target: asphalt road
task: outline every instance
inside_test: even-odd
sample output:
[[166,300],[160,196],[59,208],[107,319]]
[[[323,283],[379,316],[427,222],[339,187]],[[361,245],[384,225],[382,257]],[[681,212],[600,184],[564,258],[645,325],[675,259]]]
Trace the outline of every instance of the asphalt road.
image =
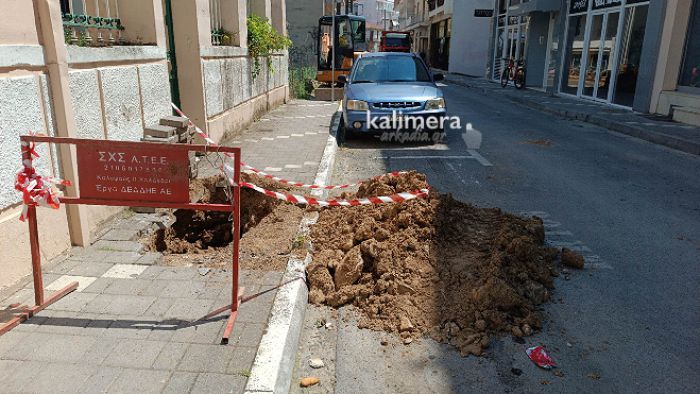
[[[574,274],[568,282],[558,277],[553,302],[544,306],[546,320],[542,331],[517,344],[510,336],[493,340],[487,356],[462,358],[452,349],[425,338],[406,346],[390,341],[389,347],[378,344],[383,334],[355,328],[351,309],[341,310],[335,347],[335,393],[504,392],[652,392],[697,393],[700,382],[700,159],[583,123],[566,120],[509,103],[487,93],[450,84],[444,87],[449,112],[472,124],[474,131],[450,130],[444,144],[431,145],[383,143],[369,137],[351,141],[337,152],[334,183],[352,181],[391,170],[414,169],[426,173],[432,186],[476,205],[500,207],[515,213],[537,214],[545,219],[548,242],[555,246],[568,246],[581,251],[587,258],[587,269]],[[538,344],[545,345],[560,366],[561,376],[537,368],[526,358],[525,348]]]

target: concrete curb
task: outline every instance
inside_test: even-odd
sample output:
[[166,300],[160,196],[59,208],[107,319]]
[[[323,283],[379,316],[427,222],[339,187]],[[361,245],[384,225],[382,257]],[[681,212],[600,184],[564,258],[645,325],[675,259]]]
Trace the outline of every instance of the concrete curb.
[[[543,112],[559,116],[568,119],[581,121],[605,128],[611,131],[623,134],[687,153],[696,155],[700,155],[700,143],[669,135],[620,122],[604,116],[586,113],[581,111],[567,109],[553,108],[541,103],[524,98],[506,94],[505,97],[517,104]],[[471,88],[479,88],[452,78],[447,81],[463,86]]]
[[[251,372],[245,387],[245,394],[282,393],[289,393],[295,360],[307,305],[308,295],[305,272],[306,267],[311,261],[311,254],[307,253],[305,259],[290,257],[282,282],[293,281],[279,288],[275,297],[266,330],[259,345]],[[340,117],[337,111],[332,121],[329,135],[314,183],[324,185],[328,182],[332,172],[337,146],[337,142],[335,137]],[[301,221],[298,234],[305,236],[309,233],[309,226],[315,223],[318,217],[318,213],[312,213],[304,217]],[[314,194],[324,196],[324,190],[319,190]]]

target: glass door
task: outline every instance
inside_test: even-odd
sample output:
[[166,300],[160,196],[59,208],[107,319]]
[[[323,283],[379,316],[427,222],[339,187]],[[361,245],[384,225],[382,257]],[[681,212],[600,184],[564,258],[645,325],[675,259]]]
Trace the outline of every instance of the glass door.
[[584,56],[585,64],[585,68],[583,73],[584,79],[580,95],[593,98],[599,70],[599,63],[602,45],[601,44],[601,40],[603,33],[604,14],[592,15],[592,20],[590,28],[589,27],[590,33],[589,43]]
[[507,33],[508,40],[506,54],[505,59],[517,59],[518,45],[518,35],[519,35],[518,31],[520,26],[516,25],[508,27],[508,35]]
[[565,51],[566,55],[562,69],[563,75],[562,75],[560,91],[564,93],[575,95],[578,93],[579,82],[582,71],[583,55],[583,51],[585,39],[585,29],[587,17],[584,13],[584,15],[573,16],[569,18],[568,31],[565,46]]
[[618,11],[601,14],[593,15],[590,31],[590,39],[586,54],[586,62],[585,80],[581,89],[581,95],[587,97],[602,101],[609,101],[610,87],[614,73],[615,63],[614,61],[616,52],[618,37],[618,30],[620,15]]
[[598,68],[598,77],[595,92],[595,97],[600,100],[609,101],[609,95],[612,78],[614,74],[615,58],[617,47],[617,41],[619,20],[620,12],[612,12],[606,15],[606,20],[600,57],[600,62]]

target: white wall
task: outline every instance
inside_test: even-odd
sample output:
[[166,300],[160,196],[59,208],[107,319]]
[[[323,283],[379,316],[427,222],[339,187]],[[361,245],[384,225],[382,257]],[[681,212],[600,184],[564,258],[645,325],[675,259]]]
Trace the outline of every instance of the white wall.
[[493,9],[493,1],[487,0],[461,0],[453,2],[452,32],[450,46],[449,71],[474,76],[484,76],[489,59],[489,50],[491,35],[492,18],[474,18],[474,9]]

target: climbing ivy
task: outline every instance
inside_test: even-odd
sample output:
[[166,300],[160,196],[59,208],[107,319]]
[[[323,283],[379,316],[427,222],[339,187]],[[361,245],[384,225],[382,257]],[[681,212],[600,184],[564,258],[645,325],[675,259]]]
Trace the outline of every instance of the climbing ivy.
[[260,57],[266,57],[268,68],[273,72],[272,64],[272,60],[271,56],[274,52],[282,50],[291,46],[291,40],[277,32],[268,21],[256,15],[252,15],[247,18],[248,38],[248,48],[250,55],[254,60],[254,64],[252,72],[253,78],[257,78],[261,70]]

